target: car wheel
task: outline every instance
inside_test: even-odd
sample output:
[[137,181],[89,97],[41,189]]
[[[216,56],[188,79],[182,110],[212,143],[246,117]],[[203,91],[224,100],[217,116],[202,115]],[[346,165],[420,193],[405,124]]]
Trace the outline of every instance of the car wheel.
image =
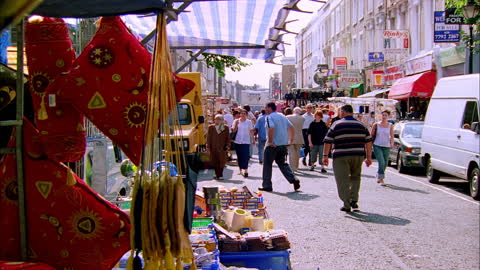
[[430,183],[438,183],[440,178],[440,174],[437,170],[433,169],[430,158],[428,161],[427,159],[426,174],[427,178]]
[[404,173],[406,172],[406,168],[403,164],[403,161],[402,161],[400,153],[397,156],[397,160],[396,162],[398,171],[400,172],[398,173]]
[[477,200],[480,200],[479,184],[480,180],[480,169],[478,168],[474,168],[470,174],[469,182],[470,190],[470,196]]

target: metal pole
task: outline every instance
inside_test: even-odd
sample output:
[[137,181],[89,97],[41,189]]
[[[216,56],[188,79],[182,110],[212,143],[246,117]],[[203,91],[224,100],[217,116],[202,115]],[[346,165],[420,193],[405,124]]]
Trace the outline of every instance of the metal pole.
[[469,46],[468,50],[469,48],[469,74],[473,74],[473,48],[474,50],[473,41],[474,43],[473,34],[473,26],[472,23],[469,27]]
[[191,58],[187,61],[174,72],[177,74],[180,72],[191,63],[206,50],[204,49],[200,49],[200,50],[195,53],[195,54],[191,56]]
[[[24,262],[28,261],[28,254],[27,229],[25,195],[25,188],[23,164],[23,135],[22,133],[23,129],[21,124],[16,127],[16,153],[17,173],[18,195],[19,216],[21,257]],[[24,77],[23,73],[24,67],[23,63],[24,59],[23,55],[24,47],[24,20],[23,18],[17,27],[17,80],[16,89],[17,93],[16,100],[16,121],[23,121],[24,107]]]

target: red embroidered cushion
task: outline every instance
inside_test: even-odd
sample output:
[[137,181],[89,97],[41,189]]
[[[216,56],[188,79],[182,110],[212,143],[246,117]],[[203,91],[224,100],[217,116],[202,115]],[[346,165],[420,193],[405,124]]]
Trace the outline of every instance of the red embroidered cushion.
[[[79,160],[84,154],[86,147],[86,141],[84,127],[84,117],[70,105],[61,102],[57,102],[54,107],[49,107],[49,98],[50,94],[56,94],[57,89],[53,89],[48,87],[57,75],[68,70],[75,59],[75,53],[69,35],[69,31],[67,26],[63,20],[59,18],[37,17],[27,22],[25,36],[26,42],[26,52],[28,64],[30,86],[35,112],[35,124],[40,131],[42,143],[44,144],[47,155],[53,159],[64,162],[71,162]],[[68,89],[64,91],[72,91]]]
[[[38,131],[25,119],[24,135],[25,149],[24,159],[25,171],[27,217],[28,231],[29,259],[34,262],[43,262],[58,269],[111,269],[129,248],[129,234],[130,226],[129,217],[123,212],[99,196],[67,167],[61,163],[45,158],[36,159],[27,153],[36,152],[28,142],[38,135]],[[0,260],[18,260],[19,243],[18,216],[18,197],[16,187],[15,159],[13,155],[6,155],[0,166],[0,212],[3,217],[9,217],[0,219],[0,241],[7,244],[0,245]]]

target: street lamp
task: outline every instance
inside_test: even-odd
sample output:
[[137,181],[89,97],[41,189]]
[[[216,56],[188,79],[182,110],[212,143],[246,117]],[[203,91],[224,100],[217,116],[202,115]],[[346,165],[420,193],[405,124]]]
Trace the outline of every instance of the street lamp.
[[[465,6],[463,6],[463,14],[465,18],[466,21],[469,22],[469,20],[478,16],[480,12],[480,7],[476,2],[475,0],[469,0]],[[473,48],[474,50],[473,41],[474,43],[473,35],[473,23],[470,23],[469,28],[469,35],[470,33],[469,40],[469,74],[473,74]]]

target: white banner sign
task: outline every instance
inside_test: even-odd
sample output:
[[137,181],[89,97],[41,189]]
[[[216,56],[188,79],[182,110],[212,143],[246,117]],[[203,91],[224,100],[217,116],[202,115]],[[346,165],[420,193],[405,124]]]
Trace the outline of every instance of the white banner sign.
[[433,68],[433,55],[431,54],[427,54],[427,55],[417,58],[412,59],[406,62],[405,65],[406,75],[410,75],[419,73],[432,70]]
[[383,36],[384,40],[384,53],[391,55],[400,55],[407,54],[409,49],[409,30],[384,30]]
[[349,88],[353,85],[363,82],[360,70],[347,70],[341,72],[339,80],[339,87],[342,88]]

